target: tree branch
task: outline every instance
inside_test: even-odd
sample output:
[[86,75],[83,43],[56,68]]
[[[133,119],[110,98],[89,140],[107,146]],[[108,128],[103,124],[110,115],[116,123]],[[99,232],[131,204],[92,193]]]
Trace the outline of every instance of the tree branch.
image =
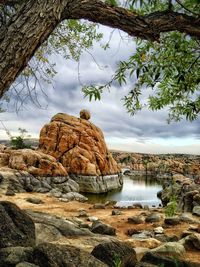
[[78,1],[71,1],[71,4],[65,10],[62,15],[62,19],[65,19],[65,16],[69,17],[73,19],[84,19],[104,25],[120,29],[126,32],[130,35],[153,41],[159,40],[160,33],[164,32],[168,32],[176,30],[187,34],[191,36],[194,36],[200,39],[200,20],[197,18],[182,13],[178,13],[171,10],[161,11],[156,12],[146,15],[142,16],[132,12],[126,9],[118,7],[113,7],[98,0],[80,0]]

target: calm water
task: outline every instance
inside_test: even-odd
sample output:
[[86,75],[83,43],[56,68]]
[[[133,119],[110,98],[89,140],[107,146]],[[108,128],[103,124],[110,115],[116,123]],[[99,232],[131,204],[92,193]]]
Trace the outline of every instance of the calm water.
[[157,192],[161,190],[162,186],[156,182],[156,181],[149,178],[145,179],[145,177],[134,177],[124,176],[124,182],[123,186],[121,190],[113,191],[107,193],[101,194],[83,194],[85,195],[89,198],[89,202],[94,203],[103,203],[107,201],[108,200],[112,200],[117,201],[117,205],[122,206],[127,206],[131,205],[135,203],[140,203],[143,205],[147,204],[147,205],[151,206],[153,205],[157,206],[161,203],[160,199],[157,198]]

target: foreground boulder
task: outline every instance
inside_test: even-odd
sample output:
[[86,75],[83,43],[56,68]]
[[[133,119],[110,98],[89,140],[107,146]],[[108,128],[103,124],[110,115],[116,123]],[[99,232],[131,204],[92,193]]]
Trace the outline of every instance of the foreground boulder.
[[[26,267],[32,266],[27,262],[33,262],[33,248],[31,247],[22,247],[19,246],[15,247],[9,247],[0,249],[0,266],[3,267],[12,267],[17,265],[19,267],[17,264],[19,264],[22,262],[23,262],[27,263]],[[25,265],[23,266],[25,267]]]
[[136,262],[137,262],[135,250],[123,242],[114,241],[112,242],[107,242],[97,245],[93,250],[91,254],[111,267],[121,266],[126,267],[135,267]]
[[181,260],[177,258],[172,258],[168,256],[164,255],[154,252],[150,252],[152,251],[148,252],[143,256],[141,265],[140,265],[141,267],[145,266],[150,267],[152,263],[155,266],[172,267],[178,267],[176,266],[185,267],[199,267],[199,264],[197,263],[192,263],[188,261]]
[[96,193],[105,192],[122,186],[122,181],[120,173],[120,169],[118,165],[107,148],[102,131],[97,127],[86,119],[78,118],[63,113],[59,113],[52,118],[50,123],[45,125],[40,132],[39,150],[54,157],[64,166],[67,171],[80,186],[80,191],[84,192],[86,191]]
[[30,247],[35,245],[35,228],[34,224],[32,220],[27,214],[22,211],[14,204],[6,201],[2,201],[1,203],[0,201],[0,248],[13,247],[17,246]]
[[34,263],[40,266],[41,267],[74,267],[80,266],[81,267],[106,267],[107,265],[100,261],[90,254],[84,251],[74,247],[66,245],[52,244],[48,243],[44,243],[39,245],[34,249],[33,255],[34,257]]

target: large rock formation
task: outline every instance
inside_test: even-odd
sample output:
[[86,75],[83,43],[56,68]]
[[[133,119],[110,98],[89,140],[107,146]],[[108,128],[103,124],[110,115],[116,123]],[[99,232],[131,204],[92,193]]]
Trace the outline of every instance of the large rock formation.
[[106,175],[115,174],[121,172],[116,162],[108,150],[105,143],[103,134],[101,130],[93,124],[87,120],[77,118],[63,113],[59,113],[52,118],[50,123],[45,125],[42,129],[40,135],[39,148],[41,151],[54,157],[66,168],[69,174],[88,175]]
[[63,113],[59,113],[52,118],[50,123],[45,125],[41,130],[39,144],[39,150],[54,157],[64,166],[67,171],[80,186],[80,191],[96,193],[105,192],[120,187],[122,184],[122,180],[120,176],[120,169],[116,162],[113,158],[111,154],[107,149],[102,131],[97,127],[86,119],[78,118]]

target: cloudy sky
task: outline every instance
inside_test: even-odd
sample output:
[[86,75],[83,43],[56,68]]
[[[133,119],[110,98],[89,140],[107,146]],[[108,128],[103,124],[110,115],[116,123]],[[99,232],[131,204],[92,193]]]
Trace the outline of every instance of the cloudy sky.
[[[113,35],[110,44],[110,49],[105,51],[96,44],[90,52],[82,55],[79,67],[76,62],[64,59],[60,56],[55,56],[57,74],[54,81],[54,87],[46,84],[44,90],[48,96],[48,99],[39,97],[44,109],[40,109],[29,102],[18,114],[10,108],[8,112],[0,114],[0,119],[13,135],[16,134],[19,127],[26,129],[32,137],[38,137],[41,127],[50,120],[52,116],[59,112],[68,113],[72,115],[78,116],[81,109],[86,108],[92,113],[91,121],[103,130],[109,148],[135,152],[154,153],[185,153],[200,154],[200,119],[193,122],[182,121],[178,123],[167,124],[167,111],[151,112],[147,110],[143,110],[133,117],[128,114],[124,108],[122,98],[127,94],[131,87],[131,79],[124,87],[113,86],[109,92],[105,91],[102,96],[101,101],[96,102],[94,101],[90,102],[84,98],[81,88],[80,80],[83,84],[96,83],[106,83],[114,72],[117,61],[127,59],[131,53],[135,52],[135,45],[133,40],[128,40],[124,34],[120,33],[116,30]],[[104,33],[104,42],[108,41],[112,30],[101,26],[101,29]],[[5,139],[6,135],[3,127],[0,123],[0,139]],[[124,40],[121,39],[123,34]]]

